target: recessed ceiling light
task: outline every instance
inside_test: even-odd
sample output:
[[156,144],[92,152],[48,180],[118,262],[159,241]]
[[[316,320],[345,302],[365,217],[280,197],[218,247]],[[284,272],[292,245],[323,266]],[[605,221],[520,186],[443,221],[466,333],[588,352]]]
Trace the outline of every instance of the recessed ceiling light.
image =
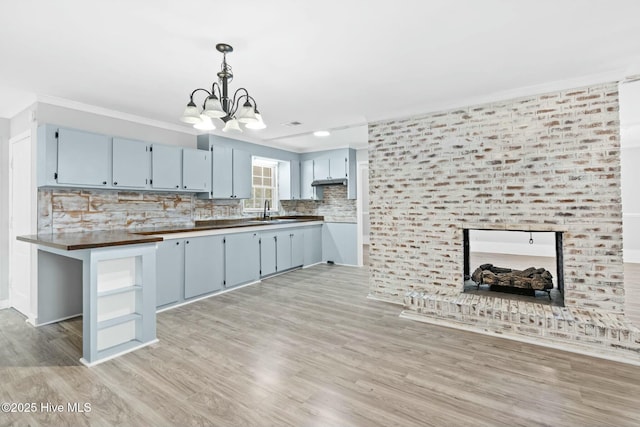
[[320,130],[322,131],[316,131],[312,134],[315,136],[318,137],[325,137],[330,136],[330,132],[325,130]]

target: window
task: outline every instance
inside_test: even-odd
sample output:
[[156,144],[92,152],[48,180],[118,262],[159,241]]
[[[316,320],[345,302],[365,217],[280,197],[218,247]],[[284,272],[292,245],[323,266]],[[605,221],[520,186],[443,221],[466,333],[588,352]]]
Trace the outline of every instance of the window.
[[274,160],[253,157],[252,162],[252,191],[251,198],[243,201],[243,207],[244,211],[263,211],[266,199],[271,202],[271,211],[278,210],[277,172],[278,162]]

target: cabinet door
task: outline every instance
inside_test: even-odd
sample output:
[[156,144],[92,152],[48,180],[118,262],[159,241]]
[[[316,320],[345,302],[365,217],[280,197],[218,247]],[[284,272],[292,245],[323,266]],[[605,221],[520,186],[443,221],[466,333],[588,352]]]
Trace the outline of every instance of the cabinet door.
[[113,186],[135,188],[144,188],[148,185],[150,178],[150,146],[144,142],[119,138],[113,138],[113,144],[112,148],[113,158],[113,163],[112,167],[113,175]]
[[184,240],[179,239],[177,240],[168,240],[158,243],[158,248],[156,252],[156,307],[160,307],[169,304],[177,302],[181,299],[181,293],[184,283]]
[[225,279],[226,287],[230,287],[258,280],[260,275],[260,251],[259,238],[257,233],[242,233],[225,236],[225,267],[226,275]]
[[211,165],[210,152],[205,150],[183,148],[182,165],[183,177],[182,183],[185,190],[203,191],[209,191],[211,175]]
[[222,236],[207,236],[185,239],[185,274],[184,291],[185,299],[213,292],[222,289],[224,282],[224,245]]
[[299,161],[290,161],[290,195],[292,200],[296,200],[301,198],[301,165]]
[[330,165],[329,158],[323,158],[319,159],[314,159],[314,179],[319,180],[328,179],[330,176]]
[[333,179],[346,178],[348,175],[347,162],[347,158],[343,155],[336,156],[332,156],[329,160],[329,165],[330,171],[329,176]]
[[265,276],[276,273],[276,235],[275,233],[265,233],[260,236],[260,275]]
[[311,185],[314,179],[314,160],[306,160],[301,163],[301,198],[308,200],[314,199],[314,189]]
[[305,236],[304,239],[304,265],[306,266],[316,264],[322,262],[322,225],[307,227],[304,231]]
[[228,199],[233,197],[233,172],[232,165],[233,151],[231,148],[219,146],[213,146],[212,157],[213,155],[212,166],[212,197],[220,199]]
[[291,267],[298,267],[304,265],[304,250],[305,246],[304,231],[301,229],[295,229],[291,231]]
[[283,271],[292,268],[291,249],[291,231],[283,231],[277,233],[276,250],[276,267],[277,271]]
[[182,169],[181,171],[182,161],[182,147],[153,144],[152,147],[152,187],[160,189],[171,189],[175,190],[181,188]]
[[250,153],[234,149],[233,152],[233,197],[240,199],[247,199],[251,198],[252,182],[252,162]]
[[109,184],[110,137],[86,132],[67,129],[58,129],[58,145],[57,184],[63,184],[97,186],[103,187]]
[[357,224],[353,223],[324,223],[323,228],[322,242],[323,244],[323,261],[332,261],[337,264],[352,265],[357,265]]

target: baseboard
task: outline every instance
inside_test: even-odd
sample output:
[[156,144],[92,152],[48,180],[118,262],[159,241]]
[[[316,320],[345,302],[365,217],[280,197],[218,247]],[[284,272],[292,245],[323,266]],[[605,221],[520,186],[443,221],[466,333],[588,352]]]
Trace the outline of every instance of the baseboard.
[[88,367],[93,367],[97,365],[116,358],[128,353],[132,352],[147,346],[158,343],[160,339],[155,339],[153,340],[128,349],[124,351],[120,352],[104,358],[97,361],[91,362],[86,361],[84,358],[79,359],[80,363]]
[[29,316],[26,320],[26,322],[35,327],[39,327],[51,324],[60,322],[66,320],[82,316],[82,313],[72,315],[40,323],[39,322],[37,318]]
[[0,300],[0,309],[4,309],[12,307],[9,299],[5,299],[7,300]]
[[156,314],[176,308],[184,306],[195,302],[210,298],[245,287],[253,285],[261,282],[261,280],[255,281],[236,286],[213,293],[191,299],[172,305],[158,309],[156,309]]
[[624,263],[640,263],[640,250],[633,250],[623,249],[623,257]]
[[397,301],[389,299],[378,297],[372,294],[368,294],[366,298],[372,300],[391,304],[395,305],[404,306],[404,303],[400,301]]

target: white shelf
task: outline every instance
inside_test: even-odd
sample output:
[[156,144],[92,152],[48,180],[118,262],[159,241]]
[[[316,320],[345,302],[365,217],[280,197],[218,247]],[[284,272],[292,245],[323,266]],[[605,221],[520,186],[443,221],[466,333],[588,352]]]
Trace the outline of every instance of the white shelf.
[[138,291],[142,290],[142,286],[140,285],[131,285],[133,286],[129,286],[98,292],[98,297],[102,297],[120,294],[134,291]]
[[107,320],[102,321],[97,323],[97,329],[100,330],[112,327],[127,322],[141,319],[143,317],[137,313],[132,313],[126,315],[117,317]]

